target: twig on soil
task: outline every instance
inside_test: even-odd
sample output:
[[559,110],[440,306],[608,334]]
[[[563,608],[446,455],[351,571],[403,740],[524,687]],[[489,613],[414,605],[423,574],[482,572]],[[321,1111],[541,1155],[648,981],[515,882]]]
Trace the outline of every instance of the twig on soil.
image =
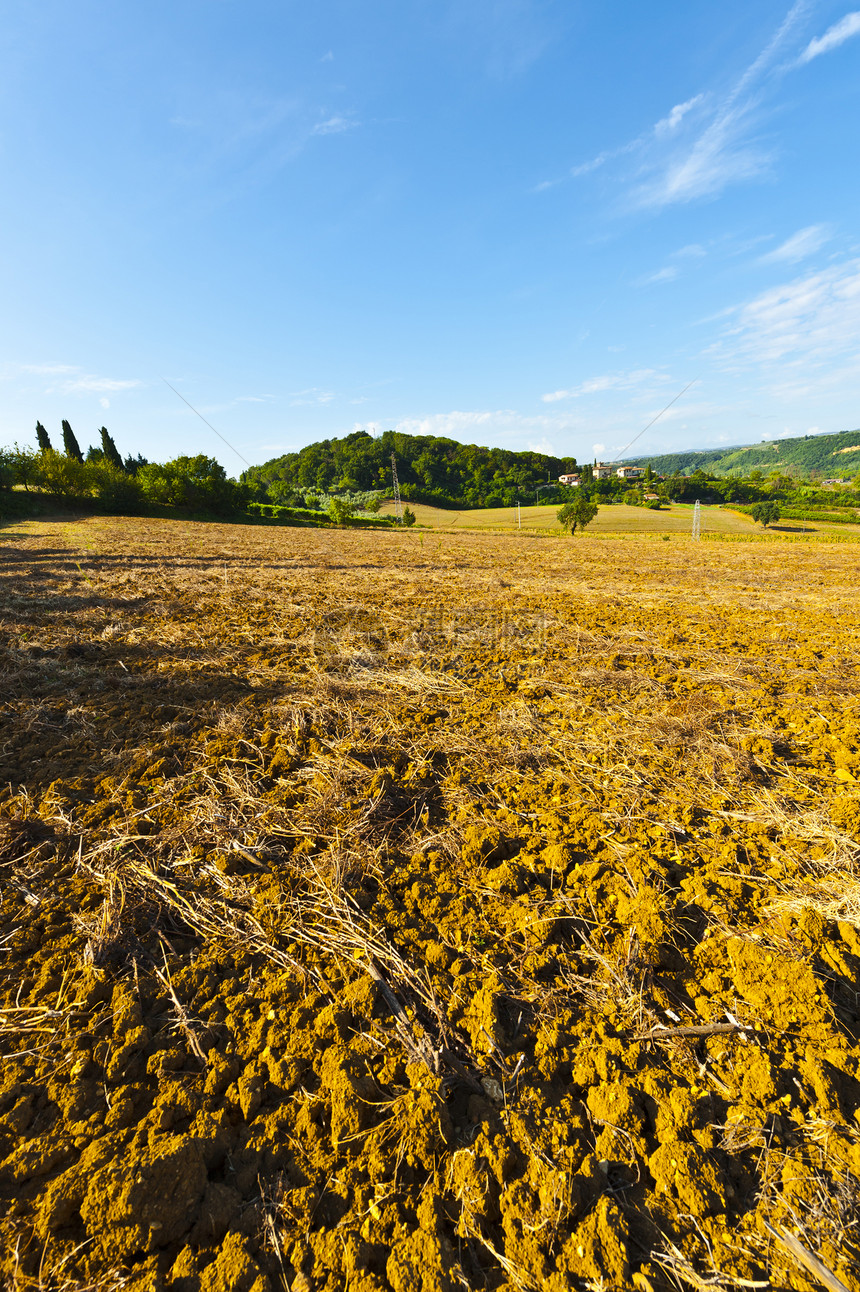
[[683,1026],[669,1028],[660,1026],[634,1036],[634,1040],[660,1041],[688,1037],[705,1037],[722,1034],[740,1033],[757,1030],[751,1027],[735,1023],[717,1023],[705,1025]]
[[763,1222],[764,1228],[791,1257],[798,1264],[832,1292],[849,1292],[848,1287],[792,1235],[785,1231],[779,1232],[766,1222]]
[[206,1066],[207,1062],[207,1057],[200,1044],[194,1031],[188,1014],[177,995],[170,978],[165,948],[165,939],[159,934],[164,960],[165,973],[161,972],[153,961],[152,967],[156,976],[168,992],[181,1028],[195,1056]]

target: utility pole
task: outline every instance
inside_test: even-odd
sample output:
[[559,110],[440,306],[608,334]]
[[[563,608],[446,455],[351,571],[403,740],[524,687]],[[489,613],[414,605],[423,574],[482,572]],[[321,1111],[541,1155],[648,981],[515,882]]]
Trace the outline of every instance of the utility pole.
[[396,465],[396,457],[393,451],[391,457],[394,499],[395,513],[398,523],[402,523],[403,519],[403,512],[400,494]]
[[517,501],[517,509],[518,529],[521,530],[521,505],[519,499]]
[[692,526],[692,539],[697,540],[701,538],[701,522],[700,503],[697,498],[694,506]]

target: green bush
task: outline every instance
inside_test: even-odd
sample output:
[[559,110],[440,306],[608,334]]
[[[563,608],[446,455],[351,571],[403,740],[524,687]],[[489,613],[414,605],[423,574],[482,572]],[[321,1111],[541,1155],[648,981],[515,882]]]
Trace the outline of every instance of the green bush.
[[227,477],[225,470],[216,460],[201,454],[193,457],[183,456],[163,464],[148,464],[139,468],[136,479],[140,484],[146,502],[180,508],[184,510],[227,515],[241,509],[247,500],[246,489]]
[[328,505],[328,515],[332,522],[339,525],[347,523],[353,517],[353,509],[351,505],[343,499],[335,497],[331,499]]

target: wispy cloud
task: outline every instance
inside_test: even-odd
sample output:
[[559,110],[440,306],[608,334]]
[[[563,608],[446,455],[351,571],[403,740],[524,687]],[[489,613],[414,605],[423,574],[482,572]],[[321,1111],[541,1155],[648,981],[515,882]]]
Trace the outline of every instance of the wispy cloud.
[[607,162],[634,152],[641,146],[642,139],[638,138],[612,149],[605,150],[592,159],[571,168],[569,173],[571,177],[576,178],[585,176],[604,166]]
[[806,63],[818,56],[836,48],[850,38],[860,33],[860,11],[854,11],[846,14],[843,18],[833,25],[820,37],[811,40],[801,55],[798,62]]
[[796,263],[819,250],[831,237],[829,225],[821,224],[807,227],[798,231],[773,250],[760,257],[761,263]]
[[683,103],[674,106],[667,116],[655,124],[654,129],[655,134],[659,136],[667,135],[675,131],[686,115],[704,101],[705,95],[701,93]]
[[710,353],[724,366],[779,365],[780,374],[792,370],[794,382],[803,377],[810,381],[832,373],[837,365],[856,372],[860,366],[860,259],[855,259],[769,289],[736,309],[734,324]]
[[144,382],[139,379],[120,379],[89,374],[76,365],[57,363],[30,364],[24,363],[6,363],[0,370],[0,378],[7,380],[30,376],[49,379],[48,389],[49,393],[57,391],[68,395],[85,394],[105,394],[130,390],[144,386]]
[[524,436],[531,442],[584,430],[587,424],[585,418],[569,413],[528,415],[512,409],[489,410],[456,410],[417,417],[407,417],[385,423],[356,423],[354,429],[366,429],[372,432],[392,426],[398,431],[414,435],[448,436],[462,442],[473,440],[479,443],[503,443],[512,439],[522,444]]
[[134,389],[142,386],[143,382],[137,379],[118,379],[88,375],[84,375],[78,378],[62,383],[63,392],[68,394],[85,393],[116,392]]
[[325,120],[318,122],[311,131],[312,135],[320,136],[343,133],[357,127],[358,123],[353,119],[340,115],[333,115]]
[[291,406],[311,406],[324,405],[333,401],[335,397],[334,393],[320,388],[309,388],[291,394],[290,402]]
[[629,390],[651,380],[666,381],[667,376],[657,370],[648,368],[635,370],[625,373],[617,373],[605,374],[591,378],[570,389],[561,389],[541,395],[542,402],[550,403],[592,395],[612,390]]
[[635,281],[634,286],[646,286],[670,281],[674,279],[678,276],[678,267],[672,265],[665,266],[656,271],[641,277]]
[[67,375],[78,373],[80,369],[73,365],[51,363],[37,364],[25,364],[9,362],[2,365],[0,369],[0,377],[7,380],[26,375],[41,376],[49,377]]
[[[626,155],[635,154],[638,160],[635,180],[629,173],[621,178],[631,184],[628,199],[634,207],[657,209],[717,195],[727,186],[761,177],[773,166],[773,148],[757,137],[768,87],[785,75],[792,63],[778,60],[810,6],[810,0],[797,0],[760,53],[724,93],[701,92],[676,105],[652,127],[625,144],[604,150],[570,170],[571,177],[582,178]],[[831,30],[833,39],[827,48],[854,33],[853,14]],[[830,31],[820,41],[830,41]]]

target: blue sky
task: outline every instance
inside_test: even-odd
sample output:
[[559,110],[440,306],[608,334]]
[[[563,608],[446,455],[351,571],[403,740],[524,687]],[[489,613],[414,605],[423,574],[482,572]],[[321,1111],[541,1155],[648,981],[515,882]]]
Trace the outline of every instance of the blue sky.
[[210,452],[236,473],[244,465],[163,383],[169,380],[252,463],[327,436],[392,428],[587,458],[616,455],[689,381],[695,383],[634,448],[644,452],[735,443],[860,426],[860,12],[828,1],[668,0],[657,6],[589,0],[241,0],[148,0],[144,6],[94,0],[7,0],[0,42],[0,237],[0,443],[31,442],[37,417],[56,438],[66,416],[85,446],[106,423],[121,449],[161,460],[182,453]]

